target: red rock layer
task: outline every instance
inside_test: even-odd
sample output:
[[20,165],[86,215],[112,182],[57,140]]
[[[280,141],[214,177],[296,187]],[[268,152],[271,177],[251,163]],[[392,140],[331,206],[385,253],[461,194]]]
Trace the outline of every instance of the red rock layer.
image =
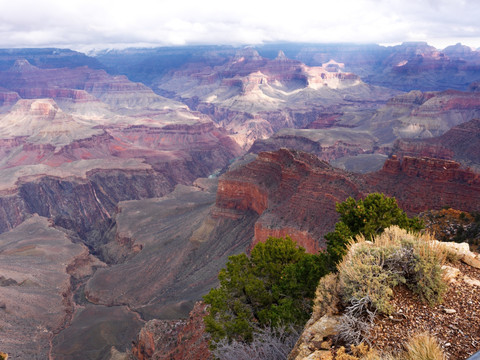
[[480,119],[474,119],[454,127],[442,136],[435,138],[421,140],[405,139],[398,140],[395,145],[394,152],[399,158],[406,156],[423,156],[454,160],[458,161],[468,166],[480,164]]
[[207,360],[212,358],[208,346],[203,319],[206,313],[206,305],[200,302],[196,303],[187,320],[174,321],[162,320],[151,320],[143,327],[133,345],[132,352],[135,359],[142,360],[154,359],[159,360]]
[[[256,160],[239,169],[226,173],[220,180],[216,204],[216,215],[221,216],[224,210],[235,209],[255,210],[260,216],[252,232],[255,236],[253,243],[264,240],[269,236],[280,236],[289,235],[298,240],[299,244],[311,252],[317,251],[322,245],[321,237],[325,229],[330,229],[336,220],[335,203],[343,200],[350,196],[355,196],[359,195],[358,185],[351,181],[348,174],[340,170],[335,169],[311,154],[283,149],[275,152],[261,152]],[[268,200],[267,207],[260,212],[259,207],[246,203],[238,194],[254,194],[260,188]],[[230,214],[226,210],[225,217]]]
[[401,160],[394,158],[388,160],[380,171],[363,175],[348,173],[332,167],[310,154],[282,149],[275,152],[261,152],[256,160],[236,170],[227,173],[221,178],[217,197],[215,214],[220,218],[223,214],[227,219],[231,214],[230,209],[235,209],[239,218],[242,212],[253,211],[260,215],[251,232],[254,237],[253,244],[263,241],[269,236],[282,236],[289,235],[310,252],[314,252],[325,246],[323,235],[332,230],[338,218],[334,205],[350,196],[358,198],[373,192],[380,192],[390,196],[395,196],[401,207],[412,215],[428,209],[439,209],[446,205],[462,210],[471,212],[480,209],[480,175],[461,167],[457,162],[438,159],[405,157]]
[[382,170],[376,173],[365,174],[364,179],[368,185],[369,192],[382,192],[396,198],[401,208],[411,214],[416,214],[431,209],[440,209],[446,206],[469,212],[480,210],[480,174],[461,167],[459,163],[447,160],[427,158],[404,157],[401,161],[394,158],[387,160]]

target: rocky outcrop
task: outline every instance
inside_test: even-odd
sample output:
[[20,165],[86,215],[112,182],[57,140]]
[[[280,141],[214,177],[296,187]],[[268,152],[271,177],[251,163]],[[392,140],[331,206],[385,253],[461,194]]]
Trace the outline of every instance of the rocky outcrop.
[[206,313],[205,304],[199,302],[195,304],[194,308],[190,313],[188,319],[184,320],[171,321],[165,320],[149,320],[141,330],[132,348],[132,353],[135,359],[142,360],[154,359],[161,360],[181,360],[185,359],[198,360],[205,360],[212,359],[208,346],[208,340],[206,336],[203,318]]
[[411,214],[416,214],[429,209],[439,209],[448,206],[469,212],[478,210],[478,203],[480,180],[479,174],[470,170],[462,168],[459,163],[452,161],[428,158],[422,158],[404,157],[403,160],[393,158],[386,161],[384,167],[381,171],[364,175],[364,179],[372,191],[382,192],[390,196],[395,196],[400,207]]
[[[324,244],[321,239],[327,228],[331,229],[336,220],[335,203],[342,201],[349,196],[358,197],[361,192],[359,186],[349,174],[334,168],[310,154],[283,149],[278,151],[260,153],[256,160],[238,169],[227,173],[221,177],[216,202],[217,214],[221,214],[223,210],[231,209],[256,211],[260,216],[255,225],[255,242],[262,241],[269,235],[300,235],[298,243],[311,252],[315,252]],[[238,194],[258,192],[260,188],[267,200],[265,208],[253,207],[246,208]]]
[[[216,216],[232,217],[230,209],[234,209],[237,217],[246,212],[252,211],[260,215],[253,230],[255,237],[254,243],[265,240],[268,236],[298,236],[299,243],[309,251],[314,252],[325,246],[323,238],[326,232],[331,231],[338,217],[335,208],[335,203],[343,201],[350,196],[357,198],[372,192],[381,192],[389,196],[395,196],[400,206],[412,215],[428,209],[439,209],[446,205],[466,211],[477,211],[480,198],[480,178],[478,174],[462,168],[457,162],[437,159],[405,157],[401,160],[394,158],[388,160],[380,171],[363,175],[355,175],[336,169],[308,154],[284,149],[274,152],[260,153],[257,159],[240,168],[227,173],[221,177],[216,202]],[[257,201],[247,202],[248,194],[255,194]]]
[[[339,306],[344,295],[341,286],[352,286],[342,283],[341,276],[330,274],[322,279],[317,289],[314,309],[311,317],[307,323],[294,348],[288,356],[288,360],[331,359],[346,351],[340,347],[346,345],[341,339],[358,337],[365,345],[364,350],[373,349],[377,353],[384,355],[391,353],[397,354],[405,349],[405,344],[415,336],[426,331],[435,338],[448,359],[465,359],[478,351],[479,345],[470,339],[476,338],[479,320],[471,314],[477,311],[480,270],[479,254],[470,251],[468,243],[439,242],[433,239],[434,248],[442,247],[453,256],[457,256],[463,263],[459,261],[442,266],[442,275],[447,287],[442,303],[428,306],[403,285],[394,287],[388,301],[392,307],[391,314],[376,313],[371,320],[357,318],[354,326],[352,318],[360,315],[350,315],[345,307]],[[346,257],[351,256],[358,247],[352,245]],[[361,285],[370,290],[371,284],[362,283],[362,278],[358,277]],[[362,358],[353,351],[352,359]]]
[[480,119],[474,119],[454,127],[443,135],[435,138],[419,140],[409,139],[403,139],[399,140],[395,143],[394,152],[398,157],[409,156],[422,156],[453,160],[457,161],[466,166],[472,167],[476,169],[480,168]]

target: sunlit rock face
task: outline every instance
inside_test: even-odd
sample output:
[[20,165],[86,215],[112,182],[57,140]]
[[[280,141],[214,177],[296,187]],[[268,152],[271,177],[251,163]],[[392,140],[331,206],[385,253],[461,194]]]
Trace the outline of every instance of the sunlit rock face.
[[257,139],[262,139],[283,128],[303,128],[312,123],[331,125],[335,122],[324,122],[325,114],[346,111],[353,113],[376,108],[397,92],[366,85],[357,75],[343,71],[344,65],[331,60],[322,66],[310,67],[296,60],[288,59],[282,52],[273,60],[261,57],[256,50],[248,48],[240,51],[225,63],[215,66],[206,66],[201,63],[192,63],[157,80],[153,86],[158,91],[168,92],[183,100],[192,108],[207,114],[228,130],[239,144],[247,148]]
[[[408,142],[412,144],[416,142],[406,139],[427,139],[441,136],[451,129],[480,116],[480,98],[477,92],[465,92],[449,90],[440,92],[429,92],[413,91],[393,97],[385,105],[374,111],[355,116],[350,113],[339,113],[323,117],[323,122],[316,121],[310,124],[309,129],[283,129],[266,139],[259,139],[254,142],[249,151],[254,153],[277,150],[283,147],[310,152],[338,167],[357,172],[369,172],[379,170],[387,156],[395,152],[397,139],[402,144]],[[426,142],[434,152],[423,151],[421,155],[448,158],[444,148],[436,147],[437,140],[432,139]],[[450,144],[455,143],[458,135],[447,136],[443,139],[451,138]],[[463,156],[465,163],[474,164],[466,159],[471,155]]]

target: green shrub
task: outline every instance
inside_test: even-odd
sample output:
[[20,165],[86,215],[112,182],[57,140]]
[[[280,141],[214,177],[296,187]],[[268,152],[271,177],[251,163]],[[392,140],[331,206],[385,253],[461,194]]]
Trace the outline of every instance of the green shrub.
[[422,300],[427,302],[432,305],[442,302],[444,292],[446,291],[446,285],[443,279],[441,265],[445,261],[446,255],[444,249],[428,241],[419,241],[415,249],[416,256],[415,261],[412,265],[413,269],[413,280],[407,284],[415,293],[419,295]]
[[396,225],[401,228],[411,230],[419,230],[423,228],[422,222],[417,218],[408,218],[405,212],[399,208],[395,198],[386,197],[384,194],[374,193],[368,195],[365,199],[357,201],[350,197],[345,201],[336,205],[337,212],[340,213],[340,221],[336,223],[334,231],[327,234],[325,237],[327,241],[327,251],[332,267],[339,263],[346,253],[346,248],[351,239],[360,234],[369,239],[376,235],[381,234],[388,226]]
[[225,269],[221,270],[218,277],[220,282],[219,288],[211,290],[204,298],[205,302],[210,305],[209,315],[205,317],[206,330],[210,333],[213,343],[218,342],[222,339],[251,342],[255,329],[270,326],[274,328],[283,325],[296,325],[303,326],[310,316],[314,293],[319,279],[327,273],[324,254],[306,254],[304,248],[300,247],[288,237],[284,238],[268,238],[265,243],[259,243],[252,250],[250,258],[244,254],[230,257]]

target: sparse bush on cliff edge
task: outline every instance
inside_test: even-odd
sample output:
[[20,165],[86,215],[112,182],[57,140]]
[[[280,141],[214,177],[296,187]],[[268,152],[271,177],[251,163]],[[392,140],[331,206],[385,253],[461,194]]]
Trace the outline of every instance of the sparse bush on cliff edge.
[[446,286],[442,278],[441,266],[445,259],[445,252],[441,247],[432,242],[432,238],[427,234],[413,234],[394,226],[389,228],[381,235],[374,237],[372,242],[367,242],[364,237],[358,237],[357,242],[338,267],[341,290],[341,298],[344,304],[348,304],[353,299],[360,299],[366,296],[370,298],[374,307],[383,314],[391,311],[388,299],[392,293],[392,288],[399,284],[404,284],[420,296],[422,300],[434,304],[440,302]]
[[[393,293],[393,288],[402,283],[417,294],[424,301],[432,305],[442,301],[442,297],[446,289],[446,285],[442,277],[441,267],[445,259],[445,252],[443,248],[434,243],[428,234],[412,234],[394,225],[373,238],[373,242],[368,241],[362,236],[357,236],[357,243],[350,245],[348,253],[338,267],[338,276],[340,285],[339,297],[346,310],[339,329],[339,338],[348,344],[357,345],[367,338],[369,324],[373,321],[371,314],[376,311],[387,314],[393,310],[389,300]],[[363,301],[366,306],[361,307],[362,311],[351,312]]]
[[225,338],[216,344],[215,348],[212,352],[215,358],[223,360],[249,360],[254,359],[271,360],[286,359],[288,355],[298,339],[299,333],[293,328],[287,328],[282,326],[275,328],[268,327],[261,329],[255,329],[252,343],[248,343],[234,340],[230,342]]
[[[433,287],[425,277],[435,273],[436,267],[429,268],[429,262],[419,264],[415,271],[411,270],[411,259],[414,255],[407,252],[410,257],[401,256],[390,249],[381,249],[372,254],[365,250],[363,258],[354,259],[353,271],[348,277],[346,269],[342,278],[337,282],[337,274],[324,279],[317,288],[319,279],[333,270],[345,254],[347,246],[354,236],[363,233],[369,238],[384,231],[386,227],[395,224],[403,228],[417,230],[422,227],[421,222],[415,218],[411,219],[399,208],[394,198],[388,198],[381,194],[370,194],[363,200],[354,201],[351,197],[342,203],[337,204],[337,210],[341,215],[334,232],[327,234],[327,251],[316,254],[306,254],[304,249],[298,246],[289,238],[270,238],[254,247],[249,258],[246,254],[231,256],[225,268],[219,272],[220,287],[213,289],[204,297],[210,312],[205,318],[206,330],[210,334],[213,346],[223,344],[251,343],[258,334],[258,329],[275,328],[282,325],[290,325],[303,326],[310,316],[315,290],[325,301],[316,301],[315,310],[316,314],[333,313],[339,305],[352,307],[363,298],[368,298],[368,303],[375,311],[390,312],[388,300],[393,286],[406,280],[397,274],[400,269],[407,270],[405,276],[418,273],[420,288]],[[384,258],[389,255],[389,272],[385,273]],[[394,264],[391,260],[400,256],[405,263]],[[361,285],[355,282],[366,277],[368,284]],[[434,297],[434,292],[425,292],[424,298]]]

